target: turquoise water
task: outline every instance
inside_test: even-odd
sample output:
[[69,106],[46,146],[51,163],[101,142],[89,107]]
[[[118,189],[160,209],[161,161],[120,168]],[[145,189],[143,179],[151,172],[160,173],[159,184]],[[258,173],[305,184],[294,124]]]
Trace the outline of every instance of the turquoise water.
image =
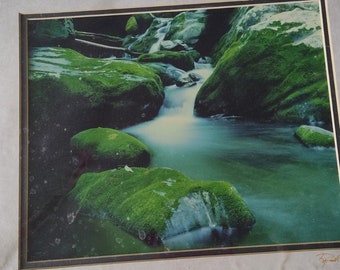
[[[256,218],[256,224],[247,236],[232,244],[238,246],[247,246],[335,241],[340,241],[340,188],[334,148],[307,148],[300,144],[294,136],[295,126],[249,122],[235,117],[227,118],[220,116],[209,118],[198,118],[193,115],[193,103],[200,84],[187,88],[167,87],[166,98],[158,117],[151,121],[134,126],[123,130],[139,138],[149,146],[152,151],[152,167],[169,167],[180,171],[194,179],[209,181],[214,180],[224,180],[233,184],[239,192]],[[29,245],[29,259],[34,260],[126,254],[135,254],[164,251],[165,247],[149,247],[143,241],[128,234],[104,217],[81,215],[77,206],[66,203],[55,217],[53,214],[43,227],[31,237]],[[178,238],[186,243],[176,243],[173,247],[184,248],[193,248],[220,247],[210,242],[207,245],[197,242],[205,237],[204,229]],[[196,73],[207,77],[212,69],[204,67]]]
[[[172,87],[167,88],[166,99],[158,117],[151,121],[124,130],[136,136],[149,145],[153,152],[152,162],[151,166],[160,167],[168,167],[179,170],[194,179],[205,180],[223,180],[231,182],[240,193],[258,221],[249,235],[241,241],[240,245],[253,245],[332,241],[340,241],[340,188],[334,148],[307,148],[298,142],[294,136],[295,126],[249,122],[235,117],[226,117],[218,116],[207,119],[195,117],[192,112],[194,98],[200,86],[183,89]],[[200,73],[208,75],[208,69],[203,68]]]

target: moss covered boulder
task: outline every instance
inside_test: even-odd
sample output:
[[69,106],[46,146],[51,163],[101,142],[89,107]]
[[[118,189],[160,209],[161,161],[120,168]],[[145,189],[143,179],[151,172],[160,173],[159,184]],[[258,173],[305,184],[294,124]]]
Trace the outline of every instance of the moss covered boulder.
[[[35,208],[44,204],[43,200],[50,200],[51,196],[49,192],[61,193],[61,189],[66,187],[74,169],[70,152],[70,141],[71,137],[81,131],[91,128],[100,127],[109,127],[117,129],[150,119],[157,115],[163,101],[163,86],[159,77],[152,70],[137,63],[125,61],[88,58],[70,49],[45,47],[33,49],[30,53],[27,96],[29,121],[28,125],[30,174],[31,185],[40,187],[30,201],[30,205]],[[48,184],[44,183],[49,178]]]
[[[159,18],[155,17],[152,22],[148,28],[144,33],[138,35],[132,36],[128,36],[125,40],[125,44],[124,42],[125,47],[127,47],[132,51],[142,53],[146,53],[150,52],[151,49],[154,44],[158,42],[159,38],[157,34],[157,31],[162,28],[167,26],[171,19],[167,18]],[[136,18],[136,22],[137,24],[137,20]]]
[[157,115],[159,109],[162,104],[164,95],[161,80],[152,70],[137,63],[126,61],[88,58],[70,49],[56,48],[50,48],[46,47],[33,50],[30,56],[29,77],[29,88],[33,114],[33,118],[45,113],[50,115],[49,119],[62,124],[66,122],[73,122],[73,126],[87,126],[84,122],[91,121],[93,126],[102,126],[123,127],[150,119]]
[[105,214],[124,229],[150,244],[157,244],[166,243],[168,239],[202,228],[211,228],[213,237],[218,235],[217,228],[221,228],[221,233],[231,231],[247,232],[255,222],[254,217],[234,187],[224,181],[194,181],[177,171],[166,168],[132,168],[127,170],[123,168],[99,173],[86,173],[80,177],[75,187],[70,193],[70,197],[80,204],[83,211],[88,211],[94,214]]
[[168,32],[165,36],[165,40],[170,40],[174,41],[179,40],[185,44],[191,47],[195,47],[205,29],[206,23],[206,17],[207,19],[206,11],[202,10],[196,11],[189,11],[183,12],[175,16],[171,22]]
[[295,136],[305,145],[309,147],[334,147],[334,136],[332,132],[316,126],[312,126],[302,125],[296,129]]
[[155,62],[159,62],[163,63],[170,64],[180,69],[187,71],[194,69],[194,58],[191,52],[185,51],[176,52],[172,51],[156,51],[158,52],[143,54],[137,58],[139,62],[142,62],[150,63]]
[[125,165],[132,166],[139,166],[141,167],[148,166],[150,162],[150,151],[147,146],[137,139],[123,132],[108,128],[93,128],[81,132],[75,135],[71,139],[71,144],[74,154],[79,157],[84,157],[88,154],[88,164],[92,169],[97,170],[112,169],[118,167],[124,167]]
[[129,18],[126,24],[125,29],[128,34],[134,34],[138,33],[141,34],[145,32],[150,26],[154,19],[154,17],[152,14],[148,13],[143,13],[139,14],[136,14],[130,17]]
[[319,10],[318,3],[301,3],[299,4],[288,4],[259,6],[236,9],[230,30],[222,37],[216,48],[213,57],[216,67],[214,72],[199,91],[195,103],[195,112],[201,116],[210,116],[215,114],[236,115],[256,119],[273,119],[286,122],[307,122],[311,119],[329,124],[331,120],[329,106],[328,90]]
[[[193,49],[196,45],[204,32],[206,24],[206,11],[201,10],[197,11],[189,11],[171,14],[172,13],[155,14],[146,18],[139,18],[140,15],[135,15],[129,18],[126,29],[131,35],[126,39],[125,46],[127,47],[132,51],[143,53],[155,52],[163,48],[163,49],[177,51],[182,49],[187,50]],[[140,30],[142,25],[149,25],[147,29],[143,32]],[[152,17],[153,20],[151,24],[149,22]],[[147,23],[143,22],[148,19]]]

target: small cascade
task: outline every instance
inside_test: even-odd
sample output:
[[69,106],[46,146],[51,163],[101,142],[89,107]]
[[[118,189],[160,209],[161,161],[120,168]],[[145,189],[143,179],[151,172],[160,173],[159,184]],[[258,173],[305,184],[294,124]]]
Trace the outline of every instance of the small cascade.
[[174,248],[190,248],[200,246],[198,245],[206,246],[213,243],[228,244],[235,230],[232,228],[228,228],[228,214],[222,203],[213,195],[207,192],[196,192],[198,193],[193,193],[181,199],[178,207],[167,224],[165,232],[162,238],[164,245],[171,249]]
[[[197,192],[182,198],[179,202],[179,206],[173,214],[170,220],[168,221],[166,230],[163,237],[164,239],[187,232],[191,231],[194,229],[204,227],[209,227],[213,228],[226,222],[227,212],[221,204],[212,204],[210,198],[211,194],[204,192]],[[217,212],[224,212],[224,219],[219,215],[215,215],[215,208],[222,208],[217,210]],[[212,200],[217,201],[216,196]]]
[[172,19],[166,18],[157,18],[157,19],[159,23],[158,27],[159,27],[156,33],[155,37],[158,39],[157,42],[152,45],[149,51],[149,53],[153,53],[160,50],[160,45],[163,40],[164,40],[165,36],[169,30],[171,23]]
[[189,71],[200,76],[201,80],[196,83],[196,85],[189,87],[178,87],[175,85],[169,86],[165,88],[165,99],[157,117],[151,121],[139,124],[125,129],[125,131],[134,135],[142,139],[151,145],[155,143],[158,144],[175,144],[177,145],[184,144],[193,139],[194,133],[191,128],[198,119],[194,115],[193,111],[196,95],[204,81],[209,77],[213,70],[210,64],[197,64],[197,69]]

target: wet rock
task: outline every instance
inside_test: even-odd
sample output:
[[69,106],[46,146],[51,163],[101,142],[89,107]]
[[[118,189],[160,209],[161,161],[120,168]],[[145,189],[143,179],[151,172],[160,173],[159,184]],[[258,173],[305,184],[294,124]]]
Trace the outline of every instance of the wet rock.
[[190,50],[190,48],[184,43],[180,40],[170,41],[172,40],[165,40],[161,42],[160,47],[161,50],[175,51]]
[[[150,169],[133,167],[130,172],[123,169],[106,171],[99,173],[89,173],[83,174],[70,194],[71,198],[80,204],[82,210],[94,213],[105,213],[123,228],[132,234],[152,245],[158,244],[176,236],[202,228],[224,228],[230,231],[236,230],[241,231],[245,234],[250,230],[256,220],[234,187],[225,181],[194,181],[177,171],[166,168],[154,168]],[[220,234],[211,229],[210,240],[216,241]]]
[[183,51],[179,52],[167,51],[156,51],[158,52],[143,54],[138,57],[138,61],[144,63],[156,62],[160,62],[170,64],[176,67],[185,71],[188,71],[194,69],[194,60],[190,52]]
[[194,81],[188,76],[189,77],[184,77],[180,78],[176,83],[176,86],[181,87],[190,87],[196,85],[196,81]]
[[127,22],[125,28],[126,32],[129,34],[137,34],[137,33],[141,34],[145,32],[150,26],[154,19],[154,17],[152,14],[148,13],[145,13],[141,14],[136,14],[130,17]]
[[[100,126],[116,128],[120,128],[151,119],[156,116],[163,102],[163,87],[159,77],[150,69],[133,62],[88,58],[70,49],[45,47],[32,49],[29,61],[28,93],[29,103],[28,111],[29,115],[28,131],[29,147],[29,176],[34,193],[30,198],[30,213],[32,213],[56,194],[63,194],[68,188],[68,183],[73,173],[75,165],[72,161],[70,150],[70,138],[81,131]],[[85,155],[82,162],[86,162]]]
[[185,73],[185,71],[184,71],[173,66],[173,65],[156,62],[157,63],[146,63],[142,64],[152,69],[161,79],[163,83],[163,85],[167,86],[175,84],[180,80]]
[[298,139],[301,142],[305,145],[309,147],[334,147],[334,137],[333,133],[320,127],[303,125],[299,127],[298,127],[295,133],[295,135]]
[[208,116],[219,114],[236,115],[254,119],[272,119],[284,122],[307,123],[311,117],[317,121],[321,121],[327,124],[331,123],[326,72],[318,3],[300,3],[296,4],[268,5],[237,9],[233,19],[231,28],[219,42],[212,59],[216,65],[216,69],[200,90],[195,101],[195,110],[197,115]]
[[206,16],[206,12],[201,10],[192,12],[191,11],[183,12],[174,17],[171,23],[170,28],[164,40],[170,40],[174,41],[176,40],[180,40],[189,46],[194,47],[196,43],[197,43],[205,28]]
[[158,76],[150,69],[133,62],[118,60],[105,60],[88,58],[70,49],[56,48],[40,48],[33,51],[30,58],[30,75],[29,79],[32,102],[33,117],[40,117],[44,114],[48,115],[49,121],[63,124],[72,122],[68,128],[79,127],[84,130],[92,119],[92,125],[101,126],[124,127],[150,119],[157,115],[159,109],[162,104],[164,95],[162,84]]
[[[129,48],[130,50],[142,53],[154,52],[161,50],[171,51],[192,50],[195,46],[204,32],[206,20],[206,15],[205,11],[194,11],[196,12],[187,11],[176,15],[175,17],[164,18],[160,17],[153,17],[153,21],[145,31],[146,32],[138,32],[138,34],[133,37],[131,36],[126,39],[125,46]],[[137,18],[135,20],[131,17],[127,26],[127,28],[131,34],[135,34],[139,26]],[[152,47],[156,44],[155,48]]]
[[[108,128],[94,128],[82,131],[71,138],[71,143],[73,155],[76,157],[79,162],[76,170],[73,172],[77,174],[73,176],[75,178],[80,176],[80,170],[84,169],[84,164],[87,168],[86,169],[90,171],[100,171],[119,167],[130,166],[147,167],[150,163],[150,151],[147,146],[137,139],[123,132]],[[81,159],[88,158],[85,160]]]

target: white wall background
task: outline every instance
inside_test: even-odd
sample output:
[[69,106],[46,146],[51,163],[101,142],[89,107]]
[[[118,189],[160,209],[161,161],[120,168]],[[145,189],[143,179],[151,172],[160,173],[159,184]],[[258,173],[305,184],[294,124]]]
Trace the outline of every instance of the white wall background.
[[[152,6],[189,4],[194,3],[208,3],[208,0],[117,0],[113,1],[107,0],[9,0],[0,0],[0,87],[0,270],[7,270],[18,269],[18,231],[19,189],[19,78],[19,13],[34,13],[76,11],[96,10],[122,8],[130,8]],[[326,251],[338,257],[338,261],[323,265],[317,255],[323,250],[288,252],[281,252],[244,255],[235,255],[163,260],[148,262],[138,262],[62,268],[75,270],[82,269],[100,269],[104,270],[111,269],[115,270],[142,269],[154,270],[159,269],[166,270],[171,269],[184,270],[216,269],[220,270],[239,269],[275,270],[314,269],[340,269],[340,249]],[[334,62],[339,86],[340,72],[340,0],[326,0],[328,4],[329,18]],[[219,0],[210,0],[210,2],[228,2]]]

